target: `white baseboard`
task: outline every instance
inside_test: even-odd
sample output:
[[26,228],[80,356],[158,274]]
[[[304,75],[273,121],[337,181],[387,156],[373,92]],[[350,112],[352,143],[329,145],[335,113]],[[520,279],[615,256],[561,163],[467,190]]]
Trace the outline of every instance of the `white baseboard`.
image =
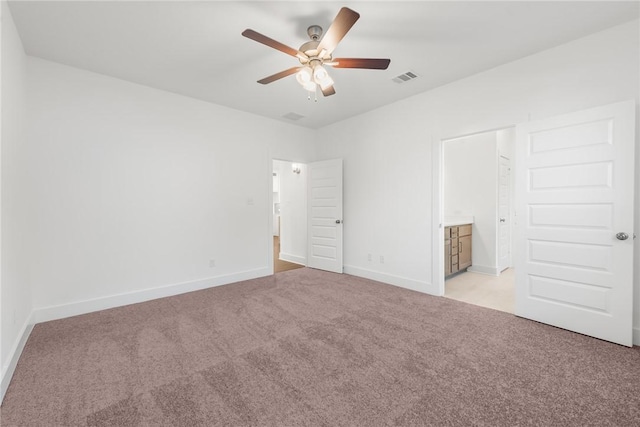
[[499,268],[495,267],[484,266],[476,265],[471,265],[467,270],[467,271],[477,273],[494,276],[499,276],[500,272]]
[[306,266],[306,258],[304,257],[299,256],[280,252],[279,255],[279,259],[285,261],[301,265]]
[[7,365],[2,366],[2,373],[0,381],[0,404],[1,404],[9,387],[10,383],[23,350],[26,343],[34,326],[34,322],[32,321],[33,315],[33,311],[30,316],[26,320],[15,343],[9,354]]
[[128,305],[190,292],[265,276],[272,274],[271,269],[266,268],[251,270],[232,274],[212,277],[195,281],[181,283],[160,287],[120,294],[55,306],[44,307],[35,309],[32,316],[32,322],[36,323],[54,320],[88,313],[106,309]]
[[384,273],[353,266],[344,265],[343,269],[344,273],[373,280],[392,285],[416,291],[433,295],[438,295],[438,289],[437,285],[408,278]]
[[633,334],[632,341],[633,345],[638,346],[640,346],[640,328],[633,328]]

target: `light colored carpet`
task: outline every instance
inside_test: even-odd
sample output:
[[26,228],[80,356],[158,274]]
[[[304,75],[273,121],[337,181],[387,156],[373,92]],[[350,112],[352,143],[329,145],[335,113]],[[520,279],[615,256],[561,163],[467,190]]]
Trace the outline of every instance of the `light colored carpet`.
[[385,426],[389,425],[434,426],[637,426],[640,415],[640,348],[630,349],[488,309],[444,298],[434,297],[359,278],[303,268],[268,277],[36,325],[26,345],[1,410],[1,426],[136,426]]

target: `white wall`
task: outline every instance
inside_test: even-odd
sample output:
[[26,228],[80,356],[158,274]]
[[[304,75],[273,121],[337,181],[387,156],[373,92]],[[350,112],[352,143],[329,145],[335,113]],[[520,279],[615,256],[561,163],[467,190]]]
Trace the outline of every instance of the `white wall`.
[[280,259],[300,264],[306,265],[307,219],[307,164],[297,163],[300,168],[300,174],[292,173],[292,162],[278,160],[274,160],[274,164],[278,167],[280,179],[280,205],[281,213],[280,236]]
[[25,56],[6,4],[2,2],[2,184],[2,279],[0,291],[2,312],[2,394],[6,391],[17,357],[33,323],[131,303],[269,274],[272,270],[271,187],[271,158],[278,157],[310,162],[315,151],[306,129],[31,57]]
[[497,132],[493,131],[445,141],[443,145],[444,156],[443,167],[444,182],[443,183],[444,217],[473,216],[474,221],[472,228],[472,266],[469,270],[490,274],[498,274],[497,239],[497,203],[498,173]]
[[515,128],[511,128],[503,129],[496,131],[496,135],[498,147],[498,155],[503,156],[508,159],[514,160],[515,142],[516,137]]
[[27,268],[27,259],[29,244],[25,231],[30,208],[24,196],[25,183],[31,172],[25,153],[25,123],[26,117],[25,94],[25,78],[26,56],[6,1],[1,1],[1,63],[1,100],[2,104],[1,123],[1,202],[0,313],[0,360],[1,374],[0,399],[4,394],[17,359],[12,356],[20,353],[21,339],[29,328],[28,322],[31,311],[30,277]]
[[[345,271],[399,285],[436,293],[443,292],[441,238],[435,231],[441,222],[440,177],[440,140],[507,127],[532,119],[541,118],[629,99],[639,100],[639,59],[638,20],[619,26],[522,59],[321,129],[317,133],[318,160],[339,157],[344,157],[345,222],[344,231],[344,249]],[[636,341],[640,343],[640,247],[636,238],[635,272],[635,311]],[[366,254],[372,252],[386,252],[385,263],[367,262]],[[640,184],[636,189],[636,229],[640,226]],[[640,160],[636,160],[636,169],[640,171]]]
[[31,276],[37,320],[200,288],[268,274],[271,268],[271,157],[309,159],[313,152],[311,144],[305,142],[303,129],[199,101],[30,57],[28,61],[29,117],[29,169],[32,176],[29,196],[34,216],[29,228],[39,243],[31,252]]

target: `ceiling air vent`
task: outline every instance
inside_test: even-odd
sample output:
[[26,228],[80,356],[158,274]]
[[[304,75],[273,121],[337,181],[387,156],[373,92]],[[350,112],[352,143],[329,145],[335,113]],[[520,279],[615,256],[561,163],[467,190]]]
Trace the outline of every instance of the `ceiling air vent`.
[[403,83],[409,81],[418,77],[415,73],[409,71],[405,73],[395,77],[392,80],[397,83]]
[[298,119],[304,118],[304,116],[293,112],[290,112],[282,116],[283,117],[290,120],[295,121],[300,120]]

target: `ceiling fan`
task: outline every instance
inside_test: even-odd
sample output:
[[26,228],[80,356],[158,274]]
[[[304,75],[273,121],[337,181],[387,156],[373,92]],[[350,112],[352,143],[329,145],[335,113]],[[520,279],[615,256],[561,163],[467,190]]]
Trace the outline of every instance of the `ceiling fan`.
[[242,35],[253,40],[297,58],[302,65],[290,68],[262,79],[257,83],[268,84],[295,73],[298,82],[309,92],[315,92],[318,86],[325,97],[335,94],[334,82],[323,66],[331,66],[336,68],[387,69],[391,59],[352,58],[333,58],[332,54],[338,44],[359,18],[360,14],[348,8],[342,7],[327,31],[323,36],[323,29],[317,25],[313,25],[308,28],[307,32],[311,40],[305,43],[297,50],[250,29],[243,30]]

